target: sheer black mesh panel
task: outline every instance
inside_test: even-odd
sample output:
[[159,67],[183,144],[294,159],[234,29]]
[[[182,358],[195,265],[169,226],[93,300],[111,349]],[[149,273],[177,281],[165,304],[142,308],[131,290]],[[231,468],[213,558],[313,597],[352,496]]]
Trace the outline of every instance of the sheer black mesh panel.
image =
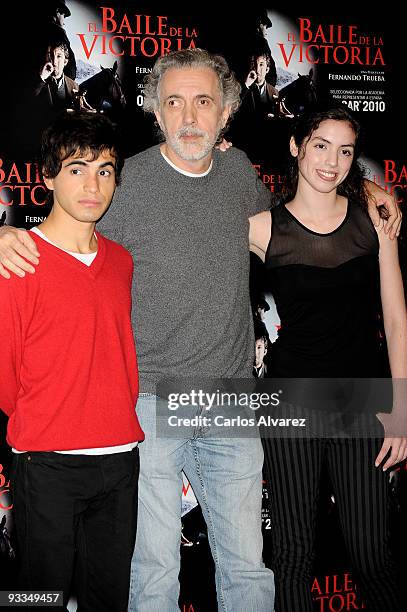
[[319,234],[305,227],[282,205],[272,210],[272,235],[266,257],[266,263],[268,268],[297,264],[328,268],[337,267],[354,258],[378,253],[378,240],[376,231],[367,213],[360,205],[349,203],[346,217],[337,229],[327,234]]

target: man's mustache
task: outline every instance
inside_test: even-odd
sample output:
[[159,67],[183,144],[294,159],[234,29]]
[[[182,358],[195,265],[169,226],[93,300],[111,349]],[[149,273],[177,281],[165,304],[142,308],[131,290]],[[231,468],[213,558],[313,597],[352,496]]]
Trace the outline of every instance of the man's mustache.
[[197,128],[186,126],[183,127],[176,131],[176,137],[189,136],[206,136],[206,132],[203,131]]

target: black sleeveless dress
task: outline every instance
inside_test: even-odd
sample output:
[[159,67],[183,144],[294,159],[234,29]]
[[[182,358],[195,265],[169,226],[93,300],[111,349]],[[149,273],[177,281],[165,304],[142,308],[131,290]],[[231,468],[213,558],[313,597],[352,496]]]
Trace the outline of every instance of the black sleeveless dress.
[[379,375],[378,311],[380,313],[380,283],[378,257],[379,247],[377,234],[368,214],[359,204],[349,202],[346,215],[340,226],[330,233],[320,234],[305,227],[282,205],[272,210],[272,233],[265,260],[266,274],[271,292],[275,300],[281,323],[277,341],[270,348],[270,375],[276,377],[373,377]]

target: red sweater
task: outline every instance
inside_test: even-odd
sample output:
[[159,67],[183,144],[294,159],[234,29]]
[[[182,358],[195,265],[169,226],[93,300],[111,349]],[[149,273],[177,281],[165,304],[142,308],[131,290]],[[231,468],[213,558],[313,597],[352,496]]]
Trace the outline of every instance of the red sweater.
[[34,275],[28,274],[22,279],[15,276],[8,280],[0,277],[0,408],[9,416],[7,442],[17,450],[46,451],[104,447],[124,444],[144,438],[135,411],[138,389],[138,376],[136,355],[131,324],[131,286],[133,267],[131,255],[122,247],[98,234],[98,252],[90,267],[31,233],[41,254],[40,262]]

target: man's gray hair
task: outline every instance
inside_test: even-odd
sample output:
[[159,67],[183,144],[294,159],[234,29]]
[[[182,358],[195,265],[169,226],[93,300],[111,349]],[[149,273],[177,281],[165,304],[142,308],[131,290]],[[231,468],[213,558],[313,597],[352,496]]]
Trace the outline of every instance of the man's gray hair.
[[166,71],[173,68],[179,69],[188,68],[209,68],[213,70],[218,77],[220,90],[222,98],[223,107],[230,106],[230,119],[240,105],[240,97],[241,87],[227,63],[225,59],[220,55],[214,55],[202,49],[195,48],[171,52],[159,58],[156,62],[151,73],[146,76],[144,94],[144,110],[147,112],[153,112],[159,109],[160,82]]

